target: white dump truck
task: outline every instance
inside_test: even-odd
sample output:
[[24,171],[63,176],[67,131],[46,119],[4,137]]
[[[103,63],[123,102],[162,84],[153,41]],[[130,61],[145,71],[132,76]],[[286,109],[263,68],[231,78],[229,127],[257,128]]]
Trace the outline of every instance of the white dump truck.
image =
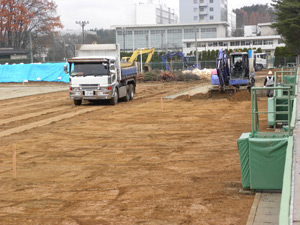
[[89,44],[85,45],[76,45],[76,57],[67,60],[68,64],[65,67],[65,72],[69,73],[70,83],[70,97],[74,102],[75,105],[81,105],[83,100],[95,101],[98,100],[109,100],[112,105],[118,104],[119,99],[126,101],[132,100],[134,97],[136,85],[137,70],[137,66],[130,66],[125,68],[121,68],[120,59],[120,50],[118,44]]

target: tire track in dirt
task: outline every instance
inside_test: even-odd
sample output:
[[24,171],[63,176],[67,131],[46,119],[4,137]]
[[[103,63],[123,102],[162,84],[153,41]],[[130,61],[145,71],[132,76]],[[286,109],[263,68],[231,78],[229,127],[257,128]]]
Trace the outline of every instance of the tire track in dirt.
[[[31,112],[24,114],[18,109],[22,109],[25,107],[39,106],[43,107],[45,103],[42,96],[45,96],[45,100],[47,100],[47,105],[56,102],[60,103],[60,99],[48,100],[49,98],[43,94],[34,96],[33,100],[30,96],[26,101],[22,102],[24,104],[15,105],[16,103],[12,106],[4,109],[0,109],[0,112],[7,111],[18,111],[22,115],[17,115],[12,117],[0,120],[0,125],[3,125],[18,121],[22,121],[33,118],[38,119],[34,122],[29,122],[16,127],[0,131],[0,138],[8,136],[14,134],[20,133],[24,131],[43,126],[47,125],[53,122],[56,122],[71,118],[82,114],[91,112],[99,110],[104,108],[108,106],[106,106],[91,108],[91,107],[83,109],[79,107],[75,107],[76,112],[69,112],[70,105],[66,106],[57,105],[49,109],[47,109],[37,112]],[[137,95],[135,98],[137,104],[141,100],[145,101],[146,99],[150,101],[154,98],[163,96],[162,95],[174,93],[180,91],[172,85],[163,83],[160,84],[156,84],[156,86],[147,86],[140,89],[138,93],[144,93],[141,95]],[[41,116],[57,112],[62,111],[61,115],[50,116],[49,118],[45,119],[38,120],[39,116]],[[185,89],[189,87],[206,85],[206,83],[196,84],[185,84],[179,89]],[[27,104],[27,102],[38,100],[40,102],[34,102],[30,104]],[[14,104],[9,102],[8,104],[10,105]],[[53,95],[57,92],[49,94]],[[12,101],[9,98],[8,101]],[[63,111],[66,110],[66,112]]]
[[0,120],[0,125],[3,125],[22,120],[26,120],[27,119],[36,117],[47,114],[55,112],[58,112],[67,109],[71,108],[68,106],[62,106],[64,107],[60,107],[52,109],[45,110],[37,112],[25,114],[26,115],[14,116],[16,117]]
[[83,108],[85,109],[80,109],[75,112],[66,113],[58,116],[51,117],[47,119],[42,120],[35,122],[27,124],[17,127],[13,128],[0,132],[0,138],[14,134],[18,133],[35,128],[47,125],[53,122],[57,122],[62,120],[74,117],[82,114],[87,113],[98,110],[100,108]]
[[[21,102],[22,103],[16,105],[16,102],[8,103],[1,105],[2,108],[0,108],[0,112],[2,112],[8,109],[5,107],[9,107],[9,109],[13,111],[18,109],[24,106],[28,107],[37,106],[45,103],[43,102],[39,102],[41,101],[37,102],[29,103],[29,104],[26,102],[31,102],[35,100],[29,99],[27,101]],[[47,100],[47,104],[52,103],[57,101],[57,99],[52,99],[54,100]],[[12,105],[14,106],[9,106]]]

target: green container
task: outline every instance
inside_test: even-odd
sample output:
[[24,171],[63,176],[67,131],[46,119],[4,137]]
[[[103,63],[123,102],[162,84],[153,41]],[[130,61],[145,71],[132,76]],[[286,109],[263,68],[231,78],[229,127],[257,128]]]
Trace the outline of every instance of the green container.
[[250,188],[253,189],[270,189],[268,190],[282,189],[283,176],[284,170],[286,151],[288,140],[288,138],[249,138],[249,150],[250,184]]

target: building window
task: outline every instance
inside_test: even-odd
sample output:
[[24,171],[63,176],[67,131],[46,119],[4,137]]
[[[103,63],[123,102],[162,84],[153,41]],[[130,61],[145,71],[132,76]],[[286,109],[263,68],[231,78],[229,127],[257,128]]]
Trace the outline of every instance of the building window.
[[211,13],[213,10],[212,6],[210,9]]
[[204,0],[200,0],[200,3],[204,3]]
[[194,0],[194,4],[197,4],[198,2],[198,0]]
[[217,36],[216,28],[201,28],[201,38],[216,38]]
[[200,20],[204,20],[204,15],[200,15]]
[[194,12],[197,12],[198,8],[194,8]]
[[210,0],[210,3],[213,3],[213,0]]
[[273,40],[264,40],[264,45],[273,45]]
[[194,16],[194,20],[198,20],[198,16]]
[[253,41],[253,45],[262,45],[262,40],[255,40],[257,41]]
[[213,20],[215,18],[212,16],[210,16],[210,20]]
[[191,47],[191,43],[187,43],[186,47],[189,48]]
[[200,12],[203,12],[204,10],[204,8],[202,7],[200,7]]
[[240,44],[240,42],[238,41],[234,41],[236,42],[230,42],[230,46],[239,46]]

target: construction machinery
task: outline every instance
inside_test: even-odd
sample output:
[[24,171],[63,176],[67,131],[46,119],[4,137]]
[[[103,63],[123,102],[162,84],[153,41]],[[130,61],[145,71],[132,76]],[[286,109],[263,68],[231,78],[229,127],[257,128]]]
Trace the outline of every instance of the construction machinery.
[[133,66],[134,62],[136,62],[139,55],[148,54],[147,58],[144,65],[143,66],[143,71],[146,72],[150,71],[151,69],[150,65],[149,64],[155,51],[155,48],[147,49],[149,48],[145,48],[143,49],[139,49],[135,50],[131,56],[132,57],[122,57],[121,62],[121,66],[122,68],[129,67]]
[[177,56],[180,57],[180,58],[183,63],[183,70],[193,69],[196,68],[195,61],[196,61],[196,57],[194,56],[184,56],[184,54],[180,51],[173,51],[166,54],[167,55],[162,55],[161,58],[162,61],[166,69],[166,70],[170,71],[171,69],[171,68],[167,60],[170,58],[177,57]]
[[65,65],[65,71],[69,76],[70,89],[69,93],[71,98],[77,106],[81,105],[84,100],[92,101],[109,100],[112,105],[118,104],[119,99],[127,101],[133,100],[135,92],[137,73],[137,67],[133,66],[124,68],[121,68],[120,63],[120,48],[118,44],[86,44],[82,45],[76,45],[76,57],[67,60],[68,65]]
[[242,86],[246,86],[250,88],[255,85],[254,71],[253,66],[251,68],[249,61],[250,61],[248,52],[235,52],[230,54],[229,59],[228,58],[225,50],[221,49],[216,60],[217,75],[211,75],[211,85],[218,85],[220,91],[225,92],[223,91],[231,90],[235,91]]

